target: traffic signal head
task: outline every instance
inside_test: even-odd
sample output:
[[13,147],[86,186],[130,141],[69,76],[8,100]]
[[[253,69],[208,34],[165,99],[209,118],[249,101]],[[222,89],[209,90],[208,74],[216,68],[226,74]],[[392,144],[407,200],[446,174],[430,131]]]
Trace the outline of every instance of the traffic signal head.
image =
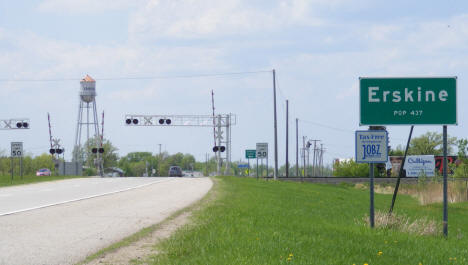
[[49,150],[50,154],[55,154],[56,151],[57,150],[52,148]]
[[226,146],[214,146],[213,148],[213,152],[219,152],[217,151],[224,152],[226,148],[224,147]]
[[102,147],[98,149],[99,153],[102,153],[100,154],[104,153],[104,147],[103,149]]
[[56,148],[56,153],[58,154],[62,154],[63,153],[63,149],[58,148],[57,150]]
[[17,122],[16,124],[17,128],[21,128],[23,125],[23,123],[21,122]]
[[98,150],[98,149],[94,147],[95,148],[92,148],[91,152],[92,150],[92,153],[96,154]]
[[129,119],[125,119],[127,120],[125,121],[127,125],[131,124],[132,122],[132,120],[128,118]]
[[171,124],[171,119],[166,119],[166,124],[169,125]]
[[159,124],[162,124],[160,125],[164,124],[164,119],[159,119]]
[[138,122],[138,119],[133,119],[133,124],[136,124],[134,125],[138,124],[139,120]]
[[28,128],[29,124],[27,122],[23,122],[22,125],[24,128]]

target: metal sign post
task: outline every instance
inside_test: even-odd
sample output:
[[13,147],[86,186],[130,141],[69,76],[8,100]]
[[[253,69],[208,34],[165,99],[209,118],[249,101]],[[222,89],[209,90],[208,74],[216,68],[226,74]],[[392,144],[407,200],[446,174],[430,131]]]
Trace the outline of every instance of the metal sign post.
[[[245,156],[248,161],[248,176],[250,176],[250,159],[258,157],[256,155],[256,150],[248,149],[250,150],[245,150]],[[258,168],[257,169],[258,171]]]
[[13,159],[16,157],[18,157],[20,162],[19,164],[20,168],[20,176],[22,180],[23,178],[22,162],[23,152],[23,143],[21,142],[11,142],[11,147],[12,171],[12,181],[13,179],[13,169],[14,171],[13,164]]
[[375,217],[374,216],[374,165],[373,163],[369,163],[369,167],[370,183],[370,224],[371,228],[374,228]]
[[447,162],[448,164],[447,157],[447,127],[445,124],[443,127],[443,153],[444,157],[443,170],[443,230],[444,236],[448,237],[448,212],[447,191]]
[[[268,176],[268,143],[257,143],[256,145],[256,149],[257,165],[258,163],[258,158],[262,159],[261,160],[262,168],[263,166],[263,159],[266,159],[267,173],[267,178]],[[262,174],[263,172],[263,167],[262,169]]]
[[356,131],[355,138],[356,147],[355,150],[355,158],[357,163],[369,163],[370,190],[370,225],[373,229],[374,225],[374,163],[386,163],[388,160],[388,135],[387,131],[381,130],[370,130],[368,131]]

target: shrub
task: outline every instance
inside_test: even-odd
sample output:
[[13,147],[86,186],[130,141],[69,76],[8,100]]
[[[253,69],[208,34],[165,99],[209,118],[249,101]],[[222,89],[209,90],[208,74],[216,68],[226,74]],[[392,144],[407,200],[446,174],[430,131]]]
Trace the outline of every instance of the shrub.
[[354,160],[350,160],[341,162],[336,162],[333,167],[333,174],[334,176],[343,177],[368,177],[369,175],[369,168],[368,164],[362,163],[364,164],[358,163],[357,164]]

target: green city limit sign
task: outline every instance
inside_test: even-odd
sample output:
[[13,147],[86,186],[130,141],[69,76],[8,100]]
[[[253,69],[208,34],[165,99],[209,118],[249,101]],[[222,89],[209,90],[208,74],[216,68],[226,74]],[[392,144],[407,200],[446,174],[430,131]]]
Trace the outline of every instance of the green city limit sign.
[[255,149],[253,150],[245,150],[245,158],[248,159],[252,159],[256,158],[256,151]]
[[457,77],[427,78],[372,78],[362,77],[360,80],[360,125],[457,125]]

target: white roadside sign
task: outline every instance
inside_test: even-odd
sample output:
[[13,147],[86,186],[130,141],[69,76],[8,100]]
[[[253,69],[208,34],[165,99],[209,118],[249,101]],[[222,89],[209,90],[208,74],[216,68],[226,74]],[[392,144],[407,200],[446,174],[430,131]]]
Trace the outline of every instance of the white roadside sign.
[[405,162],[404,168],[406,171],[406,176],[409,177],[430,176],[431,177],[435,176],[435,159],[433,155],[416,155],[412,156],[407,156]]
[[256,146],[256,150],[257,158],[261,159],[264,158],[268,158],[268,143],[257,143]]
[[11,157],[22,157],[23,155],[23,143],[21,142],[11,142]]
[[386,131],[380,130],[369,130],[367,131],[356,131],[355,136],[355,145],[356,143],[355,152],[355,158],[357,163],[386,163],[388,160],[388,136]]

